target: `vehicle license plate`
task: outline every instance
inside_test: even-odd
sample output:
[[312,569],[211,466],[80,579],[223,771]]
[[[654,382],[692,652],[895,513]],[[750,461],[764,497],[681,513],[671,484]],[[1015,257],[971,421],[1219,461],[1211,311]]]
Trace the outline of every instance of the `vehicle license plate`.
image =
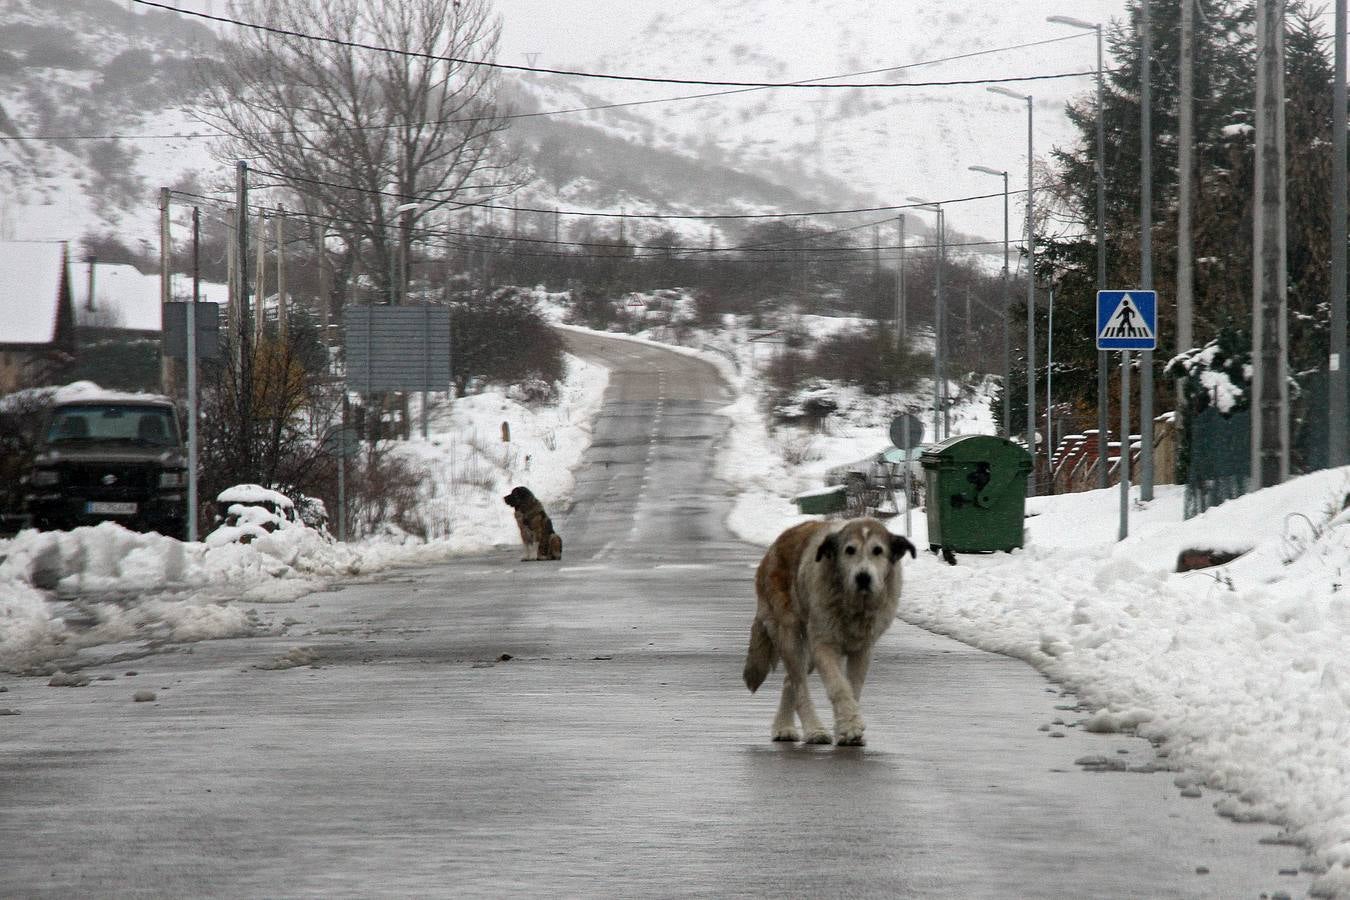
[[98,502],[92,501],[87,503],[85,511],[89,514],[120,515],[134,515],[137,510],[137,504],[133,502]]

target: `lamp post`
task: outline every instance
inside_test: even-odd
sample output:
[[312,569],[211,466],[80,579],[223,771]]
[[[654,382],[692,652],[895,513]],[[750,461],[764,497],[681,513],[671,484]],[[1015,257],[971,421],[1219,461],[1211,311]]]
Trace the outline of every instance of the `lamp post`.
[[[1096,36],[1097,65],[1096,72],[1096,158],[1094,162],[1096,186],[1097,290],[1106,290],[1106,249],[1104,237],[1105,202],[1104,171],[1105,148],[1104,131],[1104,78],[1102,25],[1067,16],[1056,15],[1047,18],[1047,22],[1093,31]],[[1107,437],[1109,426],[1108,351],[1099,351],[1097,379],[1098,404],[1098,422],[1099,488],[1106,489],[1109,485]]]
[[1003,181],[1004,203],[1003,267],[1002,272],[1003,304],[1003,362],[1004,388],[1002,394],[1003,431],[1005,436],[1011,436],[1011,403],[1010,399],[1011,379],[1010,338],[1009,322],[1007,314],[1010,307],[1009,228],[1009,174],[1007,170],[1000,170],[989,167],[975,165],[967,168],[972,171],[1001,177]]
[[1334,467],[1347,463],[1346,426],[1347,400],[1346,378],[1347,356],[1347,254],[1346,243],[1347,223],[1346,198],[1348,178],[1346,152],[1347,110],[1346,84],[1347,52],[1347,0],[1335,0],[1334,32],[1333,129],[1331,223],[1331,325],[1329,360],[1329,432],[1328,465]]
[[897,216],[898,240],[898,252],[896,294],[896,348],[897,354],[903,350],[906,331],[907,327],[904,277],[906,241],[906,216],[902,213]]
[[1028,484],[1028,495],[1034,495],[1036,482],[1035,467],[1036,452],[1035,431],[1035,276],[1034,197],[1034,127],[1033,96],[1020,94],[1000,85],[986,87],[989,92],[1027,102],[1027,180],[1026,217],[1028,269],[1027,288],[1027,447],[1032,459],[1032,470]]
[[[395,210],[400,219],[398,270],[394,304],[406,306],[409,280],[409,251],[412,214],[420,207],[420,203],[410,202],[399,205]],[[428,417],[428,392],[424,389],[421,393],[420,428],[423,439],[427,439],[429,430]],[[405,437],[407,422],[407,407],[406,398],[402,406],[404,415]]]
[[396,304],[406,304],[409,275],[409,248],[412,213],[420,208],[420,204],[415,202],[400,204],[394,211],[400,216],[399,261],[398,265],[396,291]]
[[937,237],[938,253],[935,274],[935,298],[934,321],[935,344],[934,355],[934,406],[933,415],[934,440],[940,440],[949,436],[948,412],[946,408],[945,347],[945,302],[943,294],[943,272],[945,260],[945,214],[940,203],[931,202],[912,196],[907,198],[917,209],[937,213]]

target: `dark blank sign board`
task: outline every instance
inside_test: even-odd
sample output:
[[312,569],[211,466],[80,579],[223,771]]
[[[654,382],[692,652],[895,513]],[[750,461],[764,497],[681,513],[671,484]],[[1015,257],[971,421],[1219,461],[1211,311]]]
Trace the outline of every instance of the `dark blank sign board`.
[[905,451],[909,451],[922,445],[924,436],[923,423],[914,415],[907,413],[903,413],[896,416],[892,421],[889,428],[889,435],[895,448]]
[[450,317],[448,308],[432,306],[350,306],[345,309],[345,349],[347,389],[354,392],[371,393],[390,391],[447,391],[450,383]]
[[[190,301],[163,303],[162,312],[163,336],[163,352],[170,358],[187,359],[187,309]],[[220,357],[219,327],[220,307],[214,302],[197,301],[195,314],[196,337],[196,354],[199,359],[215,359]]]

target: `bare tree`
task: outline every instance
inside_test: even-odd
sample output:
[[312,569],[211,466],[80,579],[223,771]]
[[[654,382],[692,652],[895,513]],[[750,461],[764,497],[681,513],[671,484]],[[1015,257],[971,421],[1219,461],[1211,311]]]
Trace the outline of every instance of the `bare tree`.
[[[342,269],[366,272],[389,298],[397,297],[399,251],[406,260],[421,225],[444,218],[438,211],[502,194],[512,187],[513,164],[502,152],[499,137],[508,122],[499,106],[494,69],[476,62],[494,60],[501,26],[486,0],[235,0],[233,15],[271,30],[242,28],[226,47],[221,65],[202,69],[205,98],[198,115],[231,136],[222,149],[224,160],[249,159],[255,168],[277,173],[302,199],[302,207],[325,220],[318,223],[343,240],[349,252]],[[416,202],[418,208],[398,214],[398,206]]]

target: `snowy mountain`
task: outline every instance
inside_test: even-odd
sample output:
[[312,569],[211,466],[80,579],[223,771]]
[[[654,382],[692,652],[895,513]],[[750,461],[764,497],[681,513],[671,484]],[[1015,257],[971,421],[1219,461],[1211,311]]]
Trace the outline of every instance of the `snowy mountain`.
[[[641,107],[654,124],[650,139],[657,145],[695,145],[730,166],[746,170],[784,172],[795,182],[838,181],[882,204],[903,203],[909,195],[938,200],[1002,192],[1001,180],[967,170],[972,164],[1010,171],[1010,187],[1016,191],[1026,184],[1027,113],[1025,103],[989,93],[983,85],[907,87],[928,82],[1096,71],[1096,49],[1093,33],[1045,21],[1057,13],[1102,23],[1124,14],[1123,0],[1007,0],[1001,3],[959,4],[916,2],[878,4],[857,0],[763,2],[759,0],[727,0],[721,3],[681,4],[677,10],[658,12],[634,38],[614,41],[614,50],[594,64],[593,69],[659,76],[771,81],[807,80],[845,73],[862,73],[836,81],[890,83],[896,87],[865,89],[769,89]],[[1093,77],[1006,83],[1008,89],[1034,96],[1034,155],[1044,161],[1052,147],[1075,141],[1063,111],[1068,98],[1093,90]],[[947,225],[957,231],[1002,237],[1002,196],[949,208]],[[702,93],[716,88],[636,88],[606,88],[609,94],[661,96]],[[1037,45],[999,52],[987,51],[1024,44]]]
[[[193,182],[211,166],[208,142],[181,136],[200,130],[187,113],[185,89],[191,86],[197,57],[216,40],[209,30],[166,11],[134,12],[112,0],[0,0],[0,70],[5,76],[0,87],[0,239],[75,240],[87,234],[113,233],[132,246],[157,240],[156,189]],[[134,140],[113,137],[127,134],[154,135]]]
[[[819,79],[892,85],[878,88],[752,90],[503,73],[503,92],[518,112],[533,113],[645,101],[642,105],[516,119],[510,138],[536,179],[515,200],[523,206],[619,210],[762,212],[897,204],[914,195],[937,201],[1002,192],[1000,179],[968,171],[971,164],[1009,170],[1014,191],[1026,185],[1026,107],[977,85],[921,86],[933,82],[1085,72],[1096,68],[1092,33],[1044,21],[1057,12],[1102,22],[1123,14],[1123,0],[1009,0],[1000,4],[959,5],[909,2],[879,6],[860,0],[727,1],[722,3],[637,4],[626,20],[637,23],[644,7],[653,12],[631,35],[592,23],[593,40],[567,61],[550,53],[550,66],[655,76],[733,81],[787,81]],[[0,0],[0,72],[0,198],[0,238],[76,239],[89,232],[121,233],[132,245],[157,243],[156,188],[228,181],[227,167],[210,157],[211,141],[187,136],[205,130],[189,113],[196,62],[228,27],[119,0]],[[1035,96],[1035,155],[1043,162],[1052,147],[1074,141],[1063,112],[1066,99],[1092,90],[1091,76],[1006,83]],[[949,205],[948,227],[958,233],[1002,237],[1002,197]],[[501,0],[506,52],[548,30],[524,0]],[[735,240],[690,222],[680,228],[692,239]],[[911,235],[931,227],[931,216],[910,216]],[[875,214],[830,221],[846,227],[886,217]],[[183,7],[222,15],[221,4],[186,2]],[[34,135],[70,137],[65,140],[31,140]],[[1012,213],[1016,234],[1020,197]]]

